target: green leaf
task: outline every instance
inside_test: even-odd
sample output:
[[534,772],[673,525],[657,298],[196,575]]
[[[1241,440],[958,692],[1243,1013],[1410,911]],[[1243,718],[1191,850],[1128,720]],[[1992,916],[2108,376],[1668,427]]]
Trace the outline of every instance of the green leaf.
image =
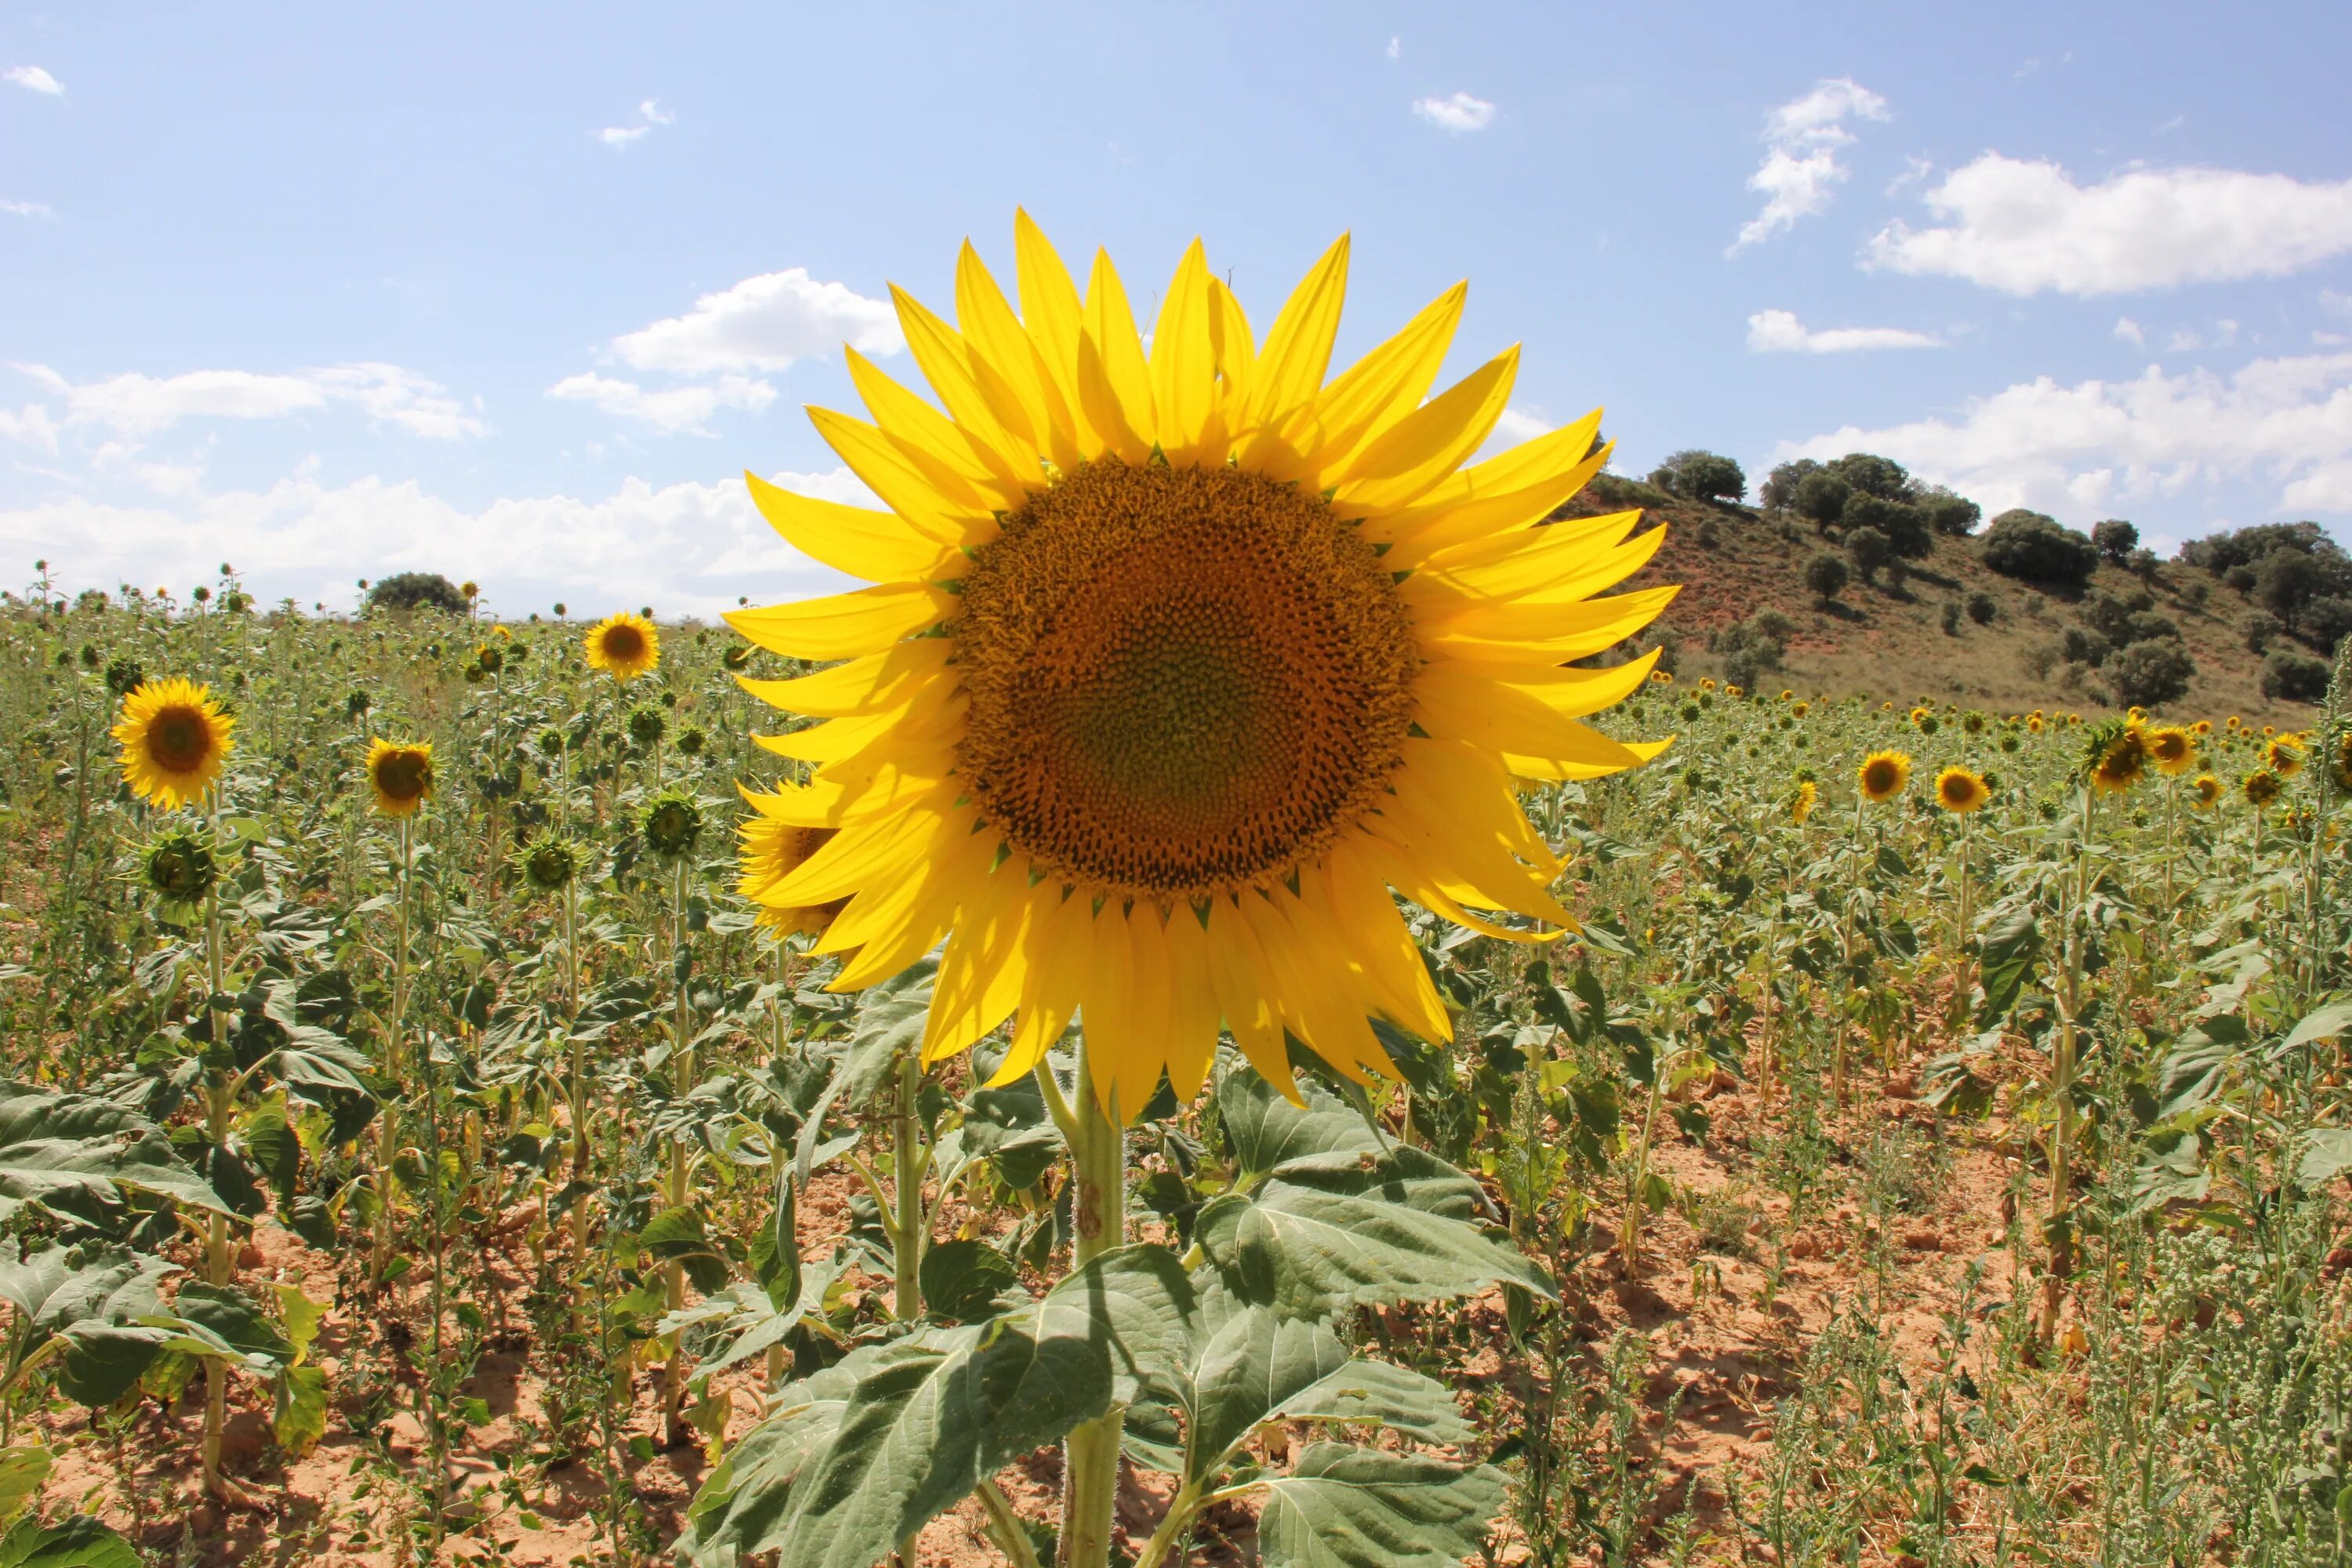
[[1448,1389],[1425,1376],[1387,1363],[1354,1359],[1327,1324],[1282,1318],[1266,1306],[1250,1306],[1234,1313],[1210,1335],[1194,1373],[1190,1409],[1193,1458],[1188,1481],[1212,1477],[1258,1426],[1269,1420],[1352,1422],[1381,1426],[1428,1443],[1452,1445],[1470,1436]]
[[124,1538],[100,1521],[85,1515],[76,1515],[58,1526],[45,1526],[33,1517],[22,1520],[0,1540],[0,1568],[144,1568],[139,1553]]
[[971,1239],[954,1239],[926,1248],[918,1268],[918,1285],[924,1308],[940,1317],[969,1322],[990,1315],[1000,1296],[1019,1287],[1019,1269],[1008,1258],[985,1243]]
[[1383,1146],[1361,1116],[1310,1079],[1297,1085],[1306,1107],[1294,1106],[1281,1092],[1236,1055],[1216,1081],[1214,1103],[1244,1179],[1264,1175],[1287,1161],[1320,1154],[1379,1153]]
[[268,1318],[258,1301],[239,1287],[192,1282],[182,1287],[173,1304],[179,1329],[193,1330],[194,1345],[173,1345],[238,1361],[257,1372],[273,1373],[293,1360],[293,1348]]
[[326,1434],[328,1416],[326,1375],[321,1368],[308,1365],[289,1365],[275,1379],[273,1432],[278,1446],[299,1458],[316,1445]]
[[2322,1128],[2312,1131],[2298,1173],[2299,1179],[2305,1187],[2319,1187],[2352,1168],[2352,1128]]
[[1984,999],[1977,1018],[1979,1028],[1990,1026],[2007,1015],[2031,974],[2040,952],[2040,923],[2035,906],[2029,900],[2021,900],[1996,911],[1980,942],[1979,973]]
[[1548,1278],[1508,1242],[1478,1224],[1485,1196],[1475,1183],[1455,1168],[1417,1149],[1401,1146],[1385,1155],[1330,1153],[1286,1162],[1252,1193],[1222,1194],[1202,1207],[1194,1233],[1228,1288],[1244,1300],[1276,1306],[1290,1315],[1318,1319],[1360,1307],[1459,1297],[1497,1281],[1520,1285],[1549,1300],[1557,1296]]
[[1324,1443],[1307,1447],[1290,1475],[1267,1478],[1259,1524],[1260,1556],[1266,1568],[1451,1568],[1480,1552],[1489,1526],[1501,1510],[1505,1497],[1502,1473],[1490,1466],[1465,1468],[1427,1457]]
[[38,1493],[55,1462],[52,1450],[39,1444],[19,1444],[0,1453],[0,1523],[14,1520]]
[[2242,1047],[2252,1038],[2242,1020],[2227,1015],[2203,1020],[2183,1031],[2168,1050],[2160,1068],[2158,1092],[2159,1119],[2168,1118],[2204,1107],[2218,1098]]
[[164,1135],[144,1117],[117,1103],[92,1096],[48,1093],[13,1083],[0,1083],[0,1223],[30,1204],[89,1223],[100,1222],[121,1208],[118,1186],[152,1192],[209,1212],[227,1212],[220,1197],[173,1152]]
[[[1135,1396],[1144,1379],[1165,1380],[1181,1364],[1194,1305],[1190,1284],[1171,1251],[1143,1245],[1106,1253],[1020,1310],[970,1327],[923,1331],[887,1344],[858,1351],[823,1375],[808,1404],[787,1389],[782,1410],[752,1436],[782,1421],[787,1429],[757,1449],[760,1485],[729,1476],[725,1496],[714,1498],[718,1475],[696,1505],[698,1561],[723,1562],[722,1547],[774,1552],[796,1568],[867,1568],[1004,1465]],[[836,1414],[813,1408],[834,1399],[845,1376],[852,1384]]]
[[327,1314],[328,1306],[310,1300],[297,1285],[278,1283],[273,1286],[286,1330],[286,1335],[298,1362],[305,1356]]
[[787,1388],[774,1412],[731,1447],[707,1479],[689,1508],[689,1526],[682,1544],[693,1563],[735,1568],[741,1556],[774,1551],[791,1523],[794,1487],[805,1468],[830,1451],[856,1376],[846,1362]]
[[842,1094],[849,1107],[862,1106],[874,1098],[903,1056],[919,1049],[930,1004],[937,961],[927,958],[863,993],[856,1021],[841,1061]]
[[2337,1003],[2320,1009],[2305,1017],[2287,1037],[2281,1047],[2281,1050],[2291,1050],[2315,1041],[2352,1032],[2352,1003]]

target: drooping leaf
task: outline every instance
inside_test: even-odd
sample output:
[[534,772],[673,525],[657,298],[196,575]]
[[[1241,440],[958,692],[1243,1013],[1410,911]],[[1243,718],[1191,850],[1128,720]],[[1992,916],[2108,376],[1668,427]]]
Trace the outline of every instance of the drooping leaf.
[[2281,1050],[2292,1050],[2315,1041],[2352,1033],[2352,1001],[2322,1007],[2301,1020],[2283,1043]]
[[2322,1128],[2312,1131],[2298,1172],[2299,1180],[2305,1187],[2320,1187],[2352,1168],[2352,1128]]
[[1193,1429],[1192,1480],[1212,1476],[1260,1424],[1272,1420],[1345,1421],[1379,1425],[1430,1443],[1454,1444],[1470,1436],[1447,1389],[1423,1375],[1386,1363],[1355,1359],[1327,1324],[1281,1317],[1266,1306],[1250,1306],[1232,1313],[1208,1338],[1193,1373],[1188,1409]]
[[1008,1258],[986,1243],[972,1239],[953,1239],[927,1247],[918,1268],[918,1284],[925,1308],[940,1317],[971,1322],[990,1315],[1000,1296],[1019,1287],[1019,1269]]
[[1490,1466],[1461,1467],[1429,1457],[1319,1442],[1304,1449],[1290,1475],[1266,1478],[1259,1527],[1260,1552],[1266,1568],[1452,1568],[1478,1553],[1505,1499],[1502,1472]]
[[0,1525],[15,1520],[38,1493],[55,1462],[54,1452],[39,1443],[22,1443],[0,1452]]
[[119,1103],[93,1096],[49,1093],[14,1083],[0,1084],[0,1223],[30,1204],[89,1223],[120,1210],[119,1186],[148,1191],[206,1211],[227,1212],[220,1196],[175,1153],[163,1133],[146,1118]]
[[1385,1154],[1330,1152],[1286,1162],[1253,1192],[1223,1194],[1202,1207],[1194,1232],[1227,1287],[1244,1300],[1266,1303],[1300,1317],[1322,1318],[1356,1307],[1457,1298],[1495,1281],[1520,1285],[1550,1300],[1555,1294],[1549,1279],[1508,1241],[1478,1223],[1485,1199],[1477,1184],[1457,1169],[1417,1149],[1401,1146]]
[[88,1515],[76,1515],[58,1525],[47,1527],[33,1517],[22,1520],[0,1539],[0,1568],[143,1568],[142,1559],[131,1543],[110,1528]]
[[1287,1161],[1313,1155],[1377,1153],[1382,1148],[1363,1117],[1308,1079],[1298,1085],[1306,1108],[1296,1107],[1254,1068],[1235,1057],[1217,1079],[1214,1104],[1244,1179],[1268,1173]]
[[2032,972],[2041,950],[2038,911],[2032,900],[2021,900],[1996,911],[1982,936],[1979,952],[1979,976],[1984,998],[1977,1018],[1979,1027],[1989,1027],[2006,1016]]

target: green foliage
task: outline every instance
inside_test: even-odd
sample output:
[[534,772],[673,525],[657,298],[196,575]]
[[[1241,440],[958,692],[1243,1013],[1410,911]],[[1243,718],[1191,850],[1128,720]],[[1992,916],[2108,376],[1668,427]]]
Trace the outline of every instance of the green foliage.
[[471,605],[456,584],[441,574],[418,572],[405,572],[377,581],[369,587],[363,603],[368,610],[406,612],[426,609],[454,616],[467,616]]
[[1736,502],[1743,497],[1748,485],[1744,471],[1734,459],[1705,450],[1688,449],[1670,454],[1650,476],[1650,484],[1687,500],[1707,502]]
[[1850,569],[1842,556],[1827,552],[1817,552],[1808,559],[1804,570],[1805,586],[1818,598],[1824,601],[1834,600],[1843,593],[1850,579]]
[[2078,589],[2087,583],[2097,563],[2097,552],[2086,537],[2063,527],[2045,514],[2020,508],[1995,516],[1983,536],[1983,560],[1988,568],[2001,574],[2050,587]]

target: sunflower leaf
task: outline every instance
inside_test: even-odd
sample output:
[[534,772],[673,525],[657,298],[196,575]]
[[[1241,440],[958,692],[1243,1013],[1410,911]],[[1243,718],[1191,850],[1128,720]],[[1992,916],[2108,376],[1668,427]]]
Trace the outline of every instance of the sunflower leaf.
[[1489,1526],[1505,1502],[1502,1472],[1490,1466],[1463,1467],[1428,1457],[1319,1442],[1305,1449],[1291,1474],[1266,1479],[1258,1540],[1266,1568],[1450,1568],[1480,1552]]

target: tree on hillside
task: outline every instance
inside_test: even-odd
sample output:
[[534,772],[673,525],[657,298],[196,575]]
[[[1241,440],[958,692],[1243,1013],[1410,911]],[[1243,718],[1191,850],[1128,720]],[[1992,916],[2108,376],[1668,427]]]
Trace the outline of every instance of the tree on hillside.
[[408,571],[377,582],[368,589],[363,606],[366,610],[412,611],[425,608],[462,616],[468,613],[468,603],[457,585],[442,574]]
[[1850,453],[1823,466],[1826,470],[1844,481],[1852,489],[1891,502],[1907,503],[1916,500],[1921,492],[1906,469],[1894,460],[1871,453]]
[[2301,633],[2305,607],[2316,598],[2352,592],[2352,563],[2331,546],[2326,550],[2302,551],[2291,548],[2275,549],[2255,565],[2254,597],[2294,632]]
[[1844,536],[1845,547],[1853,563],[1856,573],[1865,584],[1873,581],[1880,568],[1895,558],[1893,544],[1886,534],[1875,528],[1864,526],[1849,530]]
[[2267,657],[2260,684],[2263,697],[2303,702],[2317,702],[2325,697],[2331,668],[2326,661],[2287,649],[2277,649]]
[[1650,483],[1678,496],[1703,502],[1737,501],[1745,495],[1748,480],[1739,464],[1726,456],[1699,449],[1687,449],[1670,454],[1650,476]]
[[1820,471],[1822,465],[1813,459],[1801,458],[1780,463],[1773,468],[1758,491],[1759,505],[1767,511],[1793,510],[1797,489],[1808,475]]
[[2139,537],[2137,528],[2126,520],[2110,519],[2095,524],[2090,534],[2093,545],[2104,559],[2119,563],[2125,562],[2138,543]]
[[1989,569],[2008,576],[2045,585],[2078,590],[2085,584],[2097,565],[2097,552],[2088,538],[2062,525],[2046,514],[2017,507],[1994,518],[1984,537],[1983,561]]
[[1969,619],[1979,626],[1990,626],[1998,615],[1998,604],[1991,595],[1982,590],[1970,593],[1966,604],[1966,610]]
[[1843,510],[1853,492],[1849,484],[1834,475],[1820,469],[1804,476],[1797,485],[1791,498],[1790,509],[1814,523],[1818,531],[1825,533],[1831,526],[1841,521]]
[[1965,537],[1973,532],[1983,514],[1979,504],[1941,486],[1930,486],[1926,489],[1916,504],[1933,533],[1948,537]]
[[1839,555],[1825,551],[1815,553],[1809,559],[1804,569],[1804,579],[1807,588],[1819,599],[1825,602],[1835,600],[1847,585],[1850,578],[1850,572],[1845,561]]
[[2195,662],[2178,637],[2138,641],[2107,659],[2104,670],[2119,705],[2154,708],[2177,701],[2186,695],[2196,670]]

